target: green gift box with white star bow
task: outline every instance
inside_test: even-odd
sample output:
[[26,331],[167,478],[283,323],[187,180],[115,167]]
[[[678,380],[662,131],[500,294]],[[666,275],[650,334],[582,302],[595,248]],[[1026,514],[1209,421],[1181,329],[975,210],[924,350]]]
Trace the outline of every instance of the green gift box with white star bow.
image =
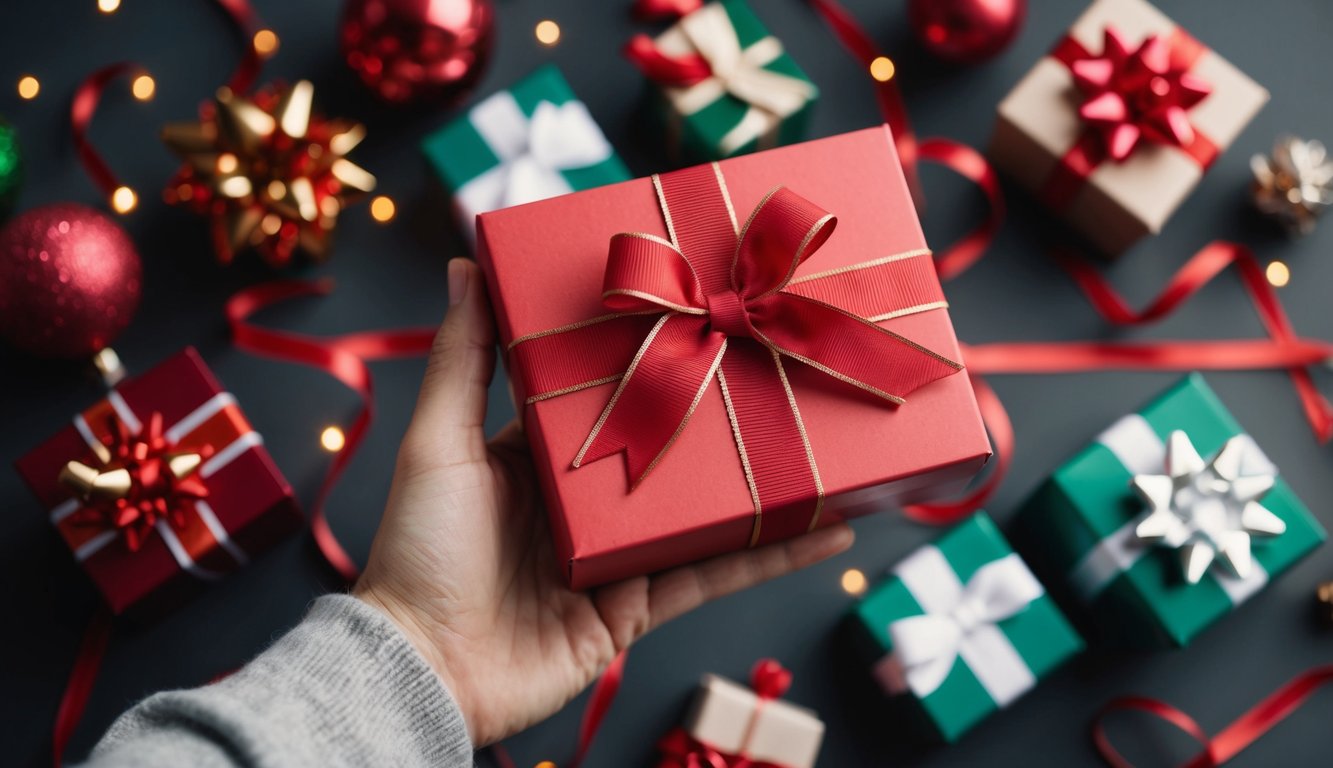
[[707,4],[689,14],[653,40],[641,37],[631,44],[629,56],[659,87],[658,107],[666,129],[668,143],[683,159],[702,163],[803,140],[818,91],[810,79],[743,0],[722,0]]
[[422,143],[423,152],[454,199],[464,233],[471,242],[475,237],[475,217],[480,213],[628,180],[631,176],[588,111],[556,66],[548,63],[514,85],[481,100],[466,113],[425,137]]
[[1026,504],[1018,517],[1042,572],[1075,602],[1086,606],[1089,620],[1106,640],[1134,646],[1183,646],[1321,544],[1327,534],[1254,441],[1244,431],[1197,372],[1180,381],[1139,412],[1120,419],[1050,477]]
[[986,717],[1016,700],[1084,647],[1082,641],[1040,583],[983,511],[943,534],[935,543],[917,549],[895,567],[889,579],[873,588],[851,613],[851,628],[873,662],[872,674],[887,694],[901,695],[902,703],[923,728],[950,743]]

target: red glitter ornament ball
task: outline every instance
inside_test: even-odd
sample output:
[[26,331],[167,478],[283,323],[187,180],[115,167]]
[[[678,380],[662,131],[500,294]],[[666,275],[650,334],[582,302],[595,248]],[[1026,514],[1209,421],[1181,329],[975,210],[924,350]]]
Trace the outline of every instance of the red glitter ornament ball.
[[384,101],[395,104],[437,99],[446,104],[460,100],[479,78],[488,59],[492,45],[495,14],[491,0],[346,0],[339,28],[340,46],[345,60],[367,86]]
[[1026,16],[1026,0],[910,0],[908,6],[909,21],[916,36],[923,46],[937,57],[953,63],[972,64],[996,55],[1013,41]]
[[105,214],[81,204],[62,203],[38,207],[18,215],[0,233],[0,338],[20,349],[43,358],[88,358],[108,345],[130,322],[141,294],[141,260],[130,238],[118,224]]

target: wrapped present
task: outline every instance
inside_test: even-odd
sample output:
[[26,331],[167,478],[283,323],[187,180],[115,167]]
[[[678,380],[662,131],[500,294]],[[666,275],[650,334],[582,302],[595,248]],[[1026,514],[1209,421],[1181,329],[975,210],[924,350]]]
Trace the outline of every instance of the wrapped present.
[[555,65],[545,65],[510,88],[483,99],[464,115],[424,138],[421,148],[453,198],[465,233],[471,241],[475,235],[474,220],[479,213],[627,180],[631,176],[586,108]]
[[302,519],[290,489],[232,396],[223,389],[194,350],[188,348],[139,377],[121,383],[104,398],[73,418],[73,422],[17,461],[17,468],[74,554],[115,613],[186,590],[192,583],[215,580],[285,535],[302,527]]
[[1267,91],[1143,0],[1096,0],[1057,44],[1001,102],[989,152],[997,165],[1038,195],[1051,208],[1060,212],[1096,246],[1109,254],[1118,254],[1144,235],[1158,233],[1217,158],[1227,149],[1268,99]]
[[984,718],[1014,701],[1084,648],[1081,639],[1022,559],[1013,550],[983,511],[942,535],[936,543],[921,547],[895,567],[889,580],[873,588],[852,612],[853,630],[874,656],[873,675],[887,694],[904,696],[915,716],[941,740],[952,742]]
[[824,725],[815,713],[780,700],[790,684],[791,675],[774,660],[766,659],[757,663],[751,673],[751,685],[749,689],[716,675],[705,675],[682,727],[671,732],[658,743],[662,756],[658,768],[813,768],[823,739]]
[[1277,469],[1241,428],[1199,375],[1193,373],[1139,412],[1120,419],[1048,479],[1019,514],[1039,565],[1088,609],[1090,621],[1106,639],[1138,646],[1167,645],[1182,646],[1315,548],[1326,538],[1325,531],[1277,473]]
[[701,161],[724,158],[802,140],[819,91],[743,0],[719,0],[691,12],[655,39],[640,35],[631,41],[626,54],[661,91],[659,102],[670,145],[688,160]]
[[489,213],[478,217],[478,260],[486,274],[508,371],[533,450],[559,556],[577,589],[798,535],[850,515],[957,491],[979,470],[991,453],[944,301],[887,129],[876,128]]

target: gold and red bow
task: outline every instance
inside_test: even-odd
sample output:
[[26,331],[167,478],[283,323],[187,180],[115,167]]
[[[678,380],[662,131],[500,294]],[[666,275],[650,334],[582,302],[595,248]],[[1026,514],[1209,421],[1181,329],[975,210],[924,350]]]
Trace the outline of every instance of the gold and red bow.
[[797,278],[797,270],[831,236],[836,219],[790,190],[779,187],[760,200],[743,226],[739,225],[719,167],[712,164],[653,177],[668,237],[636,232],[612,237],[604,280],[603,303],[613,314],[516,339],[510,346],[515,370],[531,403],[609,382],[619,383],[572,464],[577,466],[625,451],[632,487],[643,480],[676,440],[714,379],[718,381],[757,516],[750,544],[760,542],[759,518],[764,508],[814,509],[813,515],[794,515],[784,524],[764,527],[769,541],[806,531],[817,523],[824,492],[783,360],[795,360],[888,404],[900,404],[915,389],[961,370],[962,366],[877,324],[886,319],[947,306],[927,250],[896,254]]
[[1067,204],[1076,190],[1104,161],[1123,162],[1145,143],[1175,147],[1205,169],[1214,162],[1219,152],[1215,143],[1191,124],[1189,112],[1212,92],[1212,85],[1190,71],[1206,50],[1203,45],[1178,27],[1165,35],[1148,35],[1135,49],[1115,27],[1104,28],[1102,52],[1093,54],[1070,35],[1060,41],[1050,55],[1068,68],[1081,98],[1078,113],[1086,128],[1048,179],[1042,191],[1043,198],[1055,207]]
[[154,412],[139,433],[132,432],[123,420],[109,414],[107,428],[111,439],[94,447],[97,467],[72,459],[60,470],[59,481],[74,492],[83,504],[69,518],[69,524],[119,532],[130,552],[136,552],[160,519],[182,528],[191,502],[208,496],[208,488],[196,474],[202,463],[213,451],[208,445],[183,449],[170,443],[164,435],[162,414]]

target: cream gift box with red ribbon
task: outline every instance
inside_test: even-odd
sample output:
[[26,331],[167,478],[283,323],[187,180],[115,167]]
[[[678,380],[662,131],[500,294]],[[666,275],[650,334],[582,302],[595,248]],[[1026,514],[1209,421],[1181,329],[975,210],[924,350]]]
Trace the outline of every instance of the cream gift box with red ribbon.
[[121,383],[104,398],[75,416],[72,423],[17,461],[16,466],[72,552],[115,614],[150,603],[160,605],[197,584],[214,581],[301,526],[302,520],[290,489],[232,396],[223,390],[193,348],[188,348],[141,375]]
[[546,502],[560,566],[578,589],[792,537],[848,517],[959,491],[988,459],[990,450],[939,283],[886,128],[875,128],[484,214],[478,218],[479,256],[497,316],[500,342]]
[[1096,0],[1078,19],[1049,55],[1040,60],[1000,103],[989,152],[995,163],[1064,217],[1104,253],[1119,254],[1143,236],[1158,233],[1219,155],[1223,154],[1268,100],[1268,92],[1228,61],[1206,47],[1145,0]]

